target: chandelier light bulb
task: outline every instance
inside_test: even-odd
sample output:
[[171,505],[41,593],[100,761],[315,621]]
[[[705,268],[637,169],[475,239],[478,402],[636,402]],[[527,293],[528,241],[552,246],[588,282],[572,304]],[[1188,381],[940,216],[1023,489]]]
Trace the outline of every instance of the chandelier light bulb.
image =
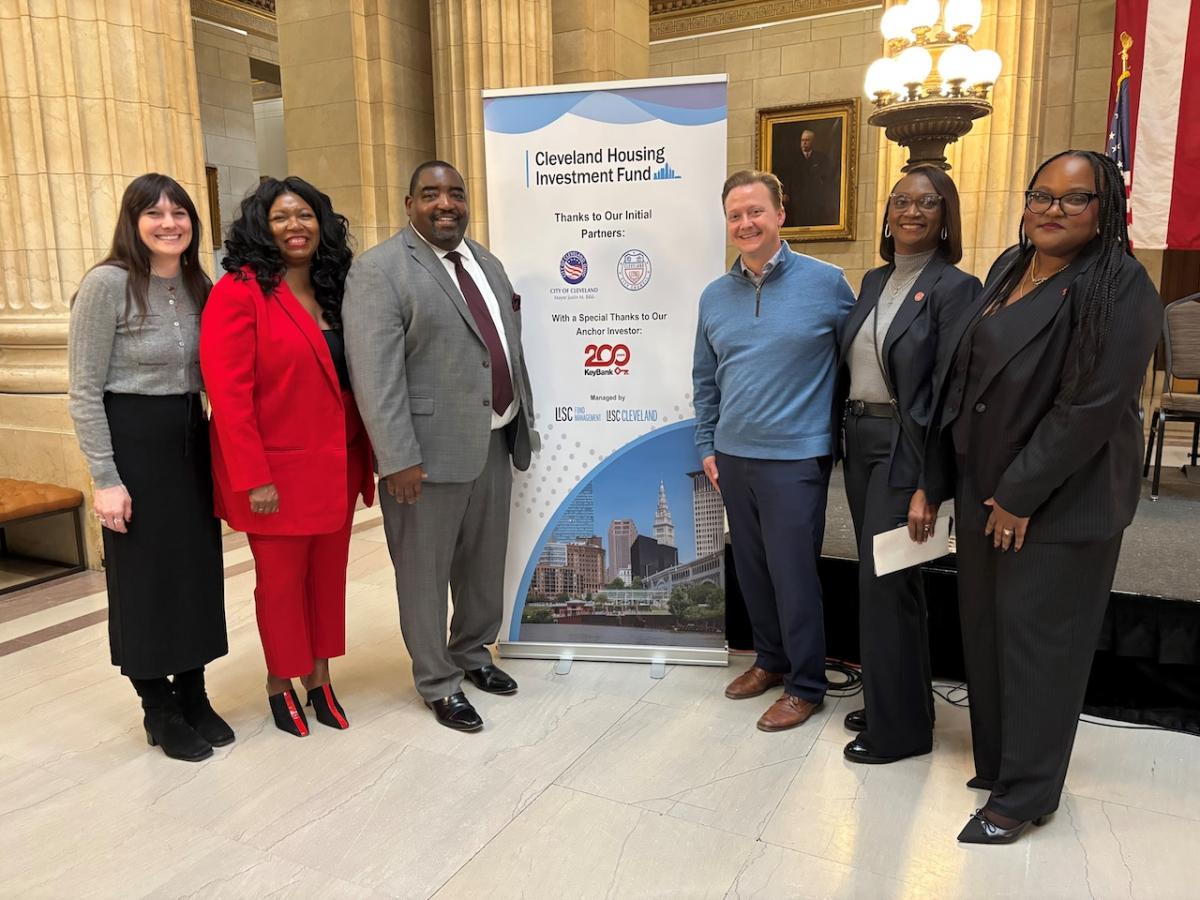
[[908,9],[905,4],[897,4],[887,9],[883,14],[880,25],[880,29],[886,40],[912,40],[912,26],[910,22]]
[[937,65],[938,73],[943,80],[951,84],[968,82],[971,78],[975,68],[975,51],[965,44],[954,44],[944,50],[939,59]]
[[975,33],[980,25],[982,14],[982,7],[981,0],[947,0],[945,7],[945,27],[948,32],[954,32],[958,31],[970,35]]
[[971,72],[968,78],[968,82],[973,85],[993,85],[997,81],[1003,65],[1001,57],[994,50],[984,49],[975,52],[972,59]]
[[888,57],[876,59],[867,70],[864,82],[864,88],[867,96],[873,101],[881,94],[891,93],[898,94],[901,86],[900,75],[896,60]]
[[910,0],[906,3],[909,26],[914,29],[922,27],[932,29],[940,17],[941,13],[941,7],[938,0]]
[[932,70],[933,62],[931,55],[924,47],[914,46],[903,50],[895,59],[902,83],[906,86],[918,85],[924,82]]

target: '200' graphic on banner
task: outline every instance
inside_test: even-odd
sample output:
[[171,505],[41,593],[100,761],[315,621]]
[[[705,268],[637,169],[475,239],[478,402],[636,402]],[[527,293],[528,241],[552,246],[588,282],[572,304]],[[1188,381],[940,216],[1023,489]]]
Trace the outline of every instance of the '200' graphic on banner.
[[629,369],[624,367],[628,365],[631,357],[630,351],[627,345],[623,344],[612,345],[608,344],[589,344],[584,349],[585,358],[584,365],[585,374],[591,376],[629,374]]

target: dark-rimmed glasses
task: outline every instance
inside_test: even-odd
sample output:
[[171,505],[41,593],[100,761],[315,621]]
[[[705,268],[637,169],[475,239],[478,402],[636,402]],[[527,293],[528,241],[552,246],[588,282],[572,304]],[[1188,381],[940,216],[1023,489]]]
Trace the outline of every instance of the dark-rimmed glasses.
[[1056,202],[1064,214],[1070,216],[1079,215],[1086,211],[1091,202],[1100,196],[1095,192],[1070,192],[1058,197],[1052,195],[1047,192],[1035,190],[1025,191],[1025,206],[1028,211],[1037,214],[1043,214],[1049,211]]
[[889,194],[889,202],[892,208],[899,212],[907,210],[915,203],[918,208],[925,212],[930,212],[938,208],[942,201],[941,195],[934,193],[927,193],[914,198],[907,194]]

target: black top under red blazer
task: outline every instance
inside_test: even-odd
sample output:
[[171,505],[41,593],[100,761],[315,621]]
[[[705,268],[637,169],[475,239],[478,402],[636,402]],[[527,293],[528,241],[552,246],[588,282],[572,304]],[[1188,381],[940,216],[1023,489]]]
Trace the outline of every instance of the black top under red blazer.
[[[880,351],[906,427],[916,443],[924,441],[932,406],[932,381],[939,353],[949,354],[953,349],[943,337],[965,310],[973,304],[983,287],[976,277],[962,271],[939,256],[934,256],[923,269],[898,310],[880,345]],[[891,263],[871,270],[864,276],[857,301],[843,325],[839,337],[839,359],[833,396],[834,459],[841,459],[845,455],[842,423],[844,407],[850,388],[849,351],[856,336],[863,327],[871,328],[871,315],[895,267]],[[921,474],[921,458],[911,442],[898,431],[893,444],[888,483],[895,488],[917,488]]]
[[[971,414],[966,473],[981,498],[993,497],[1008,512],[1031,519],[1026,540],[1044,543],[1089,542],[1111,539],[1131,522],[1140,496],[1143,433],[1138,401],[1146,368],[1161,332],[1162,302],[1141,263],[1126,255],[1116,276],[1117,292],[1110,327],[1095,365],[1072,399],[1059,395],[1079,315],[1079,294],[1099,256],[1099,243],[1095,240],[1073,263],[1042,286],[1056,302],[1038,304],[1038,314],[1025,317],[1022,333],[1006,358],[995,361],[983,374],[973,396],[959,396],[966,376],[958,359],[971,325],[993,299],[1009,271],[1027,260],[1016,246],[1004,252],[991,269],[982,295],[958,322],[952,340],[956,349],[935,375],[935,423],[927,440],[925,482],[930,501],[941,502],[954,493],[957,474],[951,427],[958,415]],[[986,509],[957,511],[959,523],[971,527],[986,520]]]
[[[270,296],[265,296],[248,267],[238,275],[229,272],[215,284],[201,318],[200,356],[206,391],[212,404],[211,434],[216,512],[237,530],[259,534],[323,534],[342,528],[347,516],[347,452],[363,454],[361,494],[369,506],[374,496],[371,449],[364,429],[356,445],[347,449],[346,417],[358,418],[358,410],[345,408],[351,396],[343,393],[322,330],[282,281]],[[247,492],[271,482],[279,494],[278,513],[262,514],[251,512]]]

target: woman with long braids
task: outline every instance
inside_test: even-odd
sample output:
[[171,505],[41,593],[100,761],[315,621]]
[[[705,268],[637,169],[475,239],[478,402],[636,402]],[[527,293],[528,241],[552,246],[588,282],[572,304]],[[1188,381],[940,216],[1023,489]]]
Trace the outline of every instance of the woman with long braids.
[[374,488],[370,447],[351,392],[341,332],[341,303],[352,256],[346,219],[334,211],[328,197],[300,178],[266,179],[243,203],[226,241],[225,275],[213,289],[201,328],[200,359],[213,412],[212,439],[217,511],[233,528],[246,532],[256,567],[255,607],[268,672],[266,688],[275,726],[298,737],[309,734],[308,721],[290,680],[300,676],[318,721],[334,729],[348,728],[348,720],[330,685],[329,659],[345,653],[345,587],[351,524],[358,495],[371,504]]
[[1139,496],[1143,432],[1138,410],[1140,385],[1161,329],[1162,303],[1144,268],[1130,254],[1122,176],[1113,161],[1093,152],[1070,150],[1041,164],[1027,188],[1018,246],[1006,250],[993,265],[982,294],[952,336],[957,349],[934,381],[940,403],[926,452],[926,491],[932,503],[955,497],[959,595],[976,775],[967,785],[990,793],[957,838],[962,843],[1009,843],[1053,812],[1059,804],[1093,655],[1108,602],[1124,529],[1132,520]]
[[200,401],[199,316],[212,285],[199,264],[202,225],[191,198],[173,178],[153,173],[135,178],[124,191],[110,253],[85,275],[72,302],[69,333],[70,413],[94,482],[93,508],[102,526],[109,612],[108,625],[112,661],[131,681],[142,702],[147,740],[172,758],[198,762],[235,739],[233,731],[212,709],[205,690],[205,665],[227,652],[220,529],[214,514],[207,426]]

